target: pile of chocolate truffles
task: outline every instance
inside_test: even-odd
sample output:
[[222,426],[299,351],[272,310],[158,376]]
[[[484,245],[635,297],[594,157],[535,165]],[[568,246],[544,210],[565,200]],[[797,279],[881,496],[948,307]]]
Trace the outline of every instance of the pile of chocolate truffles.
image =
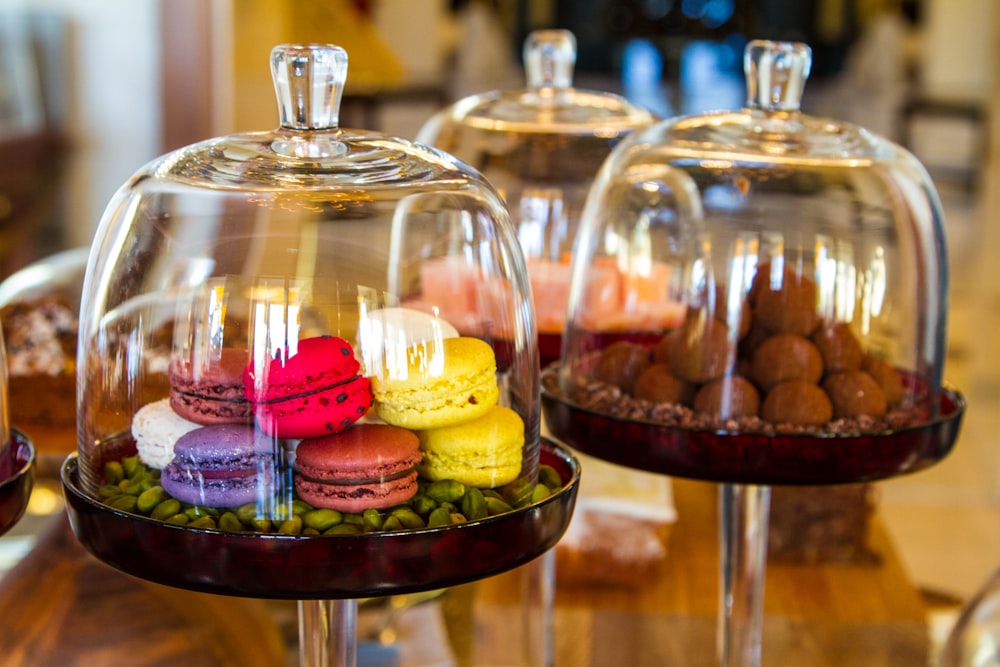
[[729,317],[724,290],[718,289],[711,304],[689,307],[683,322],[663,336],[652,348],[623,339],[605,347],[595,363],[593,379],[614,386],[629,396],[656,404],[666,403],[691,408],[695,413],[717,420],[760,420],[792,429],[817,428],[839,420],[879,420],[901,405],[905,394],[900,374],[883,360],[865,351],[847,322],[823,320],[817,311],[817,286],[815,281],[786,267],[773,276],[769,264],[763,264],[738,312]]

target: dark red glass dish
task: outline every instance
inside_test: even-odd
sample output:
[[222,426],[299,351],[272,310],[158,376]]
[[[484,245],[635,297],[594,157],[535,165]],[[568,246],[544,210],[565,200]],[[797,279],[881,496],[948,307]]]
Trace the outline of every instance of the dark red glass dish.
[[0,535],[6,533],[23,515],[28,503],[33,486],[34,474],[35,449],[30,439],[22,432],[12,428],[10,446],[0,449]]
[[[543,380],[542,407],[548,428],[554,437],[586,454],[627,467],[679,477],[718,482],[764,485],[818,485],[872,481],[918,471],[930,466],[946,456],[953,447],[966,406],[964,396],[952,390],[941,389],[939,417],[911,427],[865,434],[779,434],[743,433],[685,428],[624,419],[594,412],[576,405],[553,393]],[[544,374],[558,373],[557,366],[550,366]]]
[[451,586],[491,576],[526,563],[554,546],[567,527],[575,502],[580,473],[578,463],[565,447],[543,440],[540,462],[555,467],[565,481],[562,489],[545,500],[522,509],[473,522],[439,528],[375,534],[307,537],[276,534],[242,534],[178,526],[115,510],[86,495],[80,488],[77,456],[70,456],[63,465],[62,476],[71,526],[80,542],[97,558],[133,576],[170,586],[217,594],[276,599],[349,599],[416,592]]
[[540,333],[538,336],[538,341],[540,364],[541,368],[544,369],[553,363],[558,362],[561,357],[562,349],[562,335],[551,333]]

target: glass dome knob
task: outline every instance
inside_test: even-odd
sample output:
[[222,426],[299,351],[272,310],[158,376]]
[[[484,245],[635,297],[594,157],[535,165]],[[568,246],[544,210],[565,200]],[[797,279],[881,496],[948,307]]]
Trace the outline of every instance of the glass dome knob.
[[573,34],[566,30],[539,30],[531,33],[524,43],[523,53],[528,87],[532,89],[565,89],[572,86],[573,69],[576,61],[576,41]]
[[273,48],[271,55],[271,70],[279,107],[281,128],[296,130],[324,130],[335,129],[338,125],[341,96],[347,73],[348,56],[344,49],[331,45],[283,45]]
[[801,43],[754,40],[748,44],[744,54],[744,67],[747,89],[747,106],[751,109],[757,109],[771,111],[798,111],[806,81],[809,75],[811,66],[811,50],[808,45]]

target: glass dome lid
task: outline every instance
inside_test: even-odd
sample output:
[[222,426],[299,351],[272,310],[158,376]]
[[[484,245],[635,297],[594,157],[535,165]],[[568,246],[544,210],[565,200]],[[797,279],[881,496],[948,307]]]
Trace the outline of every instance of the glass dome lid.
[[[78,457],[82,489],[114,508],[150,519],[226,531],[277,532],[280,526],[298,534],[400,527],[388,514],[400,506],[410,507],[435,483],[450,490],[436,493],[458,504],[474,488],[471,516],[484,516],[483,492],[498,496],[491,508],[515,508],[530,500],[539,469],[538,361],[526,269],[508,213],[496,191],[475,169],[438,150],[383,134],[339,127],[338,110],[348,57],[341,48],[325,45],[283,45],[272,50],[271,65],[280,111],[280,126],[275,131],[234,134],[185,147],[148,163],[120,188],[106,210],[90,253],[83,287],[78,350]],[[427,526],[432,503],[424,503],[417,519],[407,513],[403,527]],[[454,522],[461,509],[444,515]]]
[[[942,211],[936,189],[919,161],[903,148],[858,126],[803,114],[798,107],[810,66],[810,49],[802,43],[750,41],[745,54],[748,94],[746,109],[664,120],[619,143],[599,173],[587,201],[574,252],[566,329],[559,368],[542,378],[547,391],[574,407],[545,414],[586,439],[581,429],[600,430],[580,415],[646,425],[631,433],[655,450],[626,461],[625,447],[598,453],[630,465],[691,477],[753,483],[817,483],[877,478],[927,466],[951,448],[952,440],[914,443],[877,454],[867,435],[907,432],[956,412],[954,402],[941,396],[947,305],[948,271]],[[620,314],[604,312],[602,293],[616,289],[616,273],[642,276],[641,286],[672,319],[647,317],[641,300],[626,301]],[[660,439],[673,429],[706,433],[705,450],[671,449]],[[775,434],[814,436],[815,448],[798,441],[787,449],[776,445]],[[760,434],[760,450],[710,434]],[[553,433],[576,445],[575,438],[555,427]]]
[[417,135],[418,140],[447,151],[481,171],[500,192],[510,209],[528,265],[537,315],[543,365],[558,357],[559,337],[564,325],[569,275],[569,259],[586,196],[601,165],[614,147],[627,135],[654,122],[654,116],[615,94],[579,89],[571,85],[577,44],[572,33],[565,30],[537,30],[528,35],[523,48],[527,85],[524,89],[494,90],[464,98],[430,118]]
[[615,94],[580,89],[573,86],[573,71],[577,54],[575,37],[569,30],[534,30],[526,39],[523,47],[526,87],[522,89],[499,89],[469,96],[441,111],[429,121],[422,133],[438,135],[460,131],[464,128],[496,133],[558,135],[597,134],[608,139],[623,136],[637,128],[650,124],[653,119],[649,113]]

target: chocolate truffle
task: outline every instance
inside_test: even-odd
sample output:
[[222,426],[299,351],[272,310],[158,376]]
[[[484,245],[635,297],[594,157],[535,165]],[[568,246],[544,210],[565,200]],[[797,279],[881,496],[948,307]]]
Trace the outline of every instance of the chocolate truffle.
[[714,297],[704,305],[713,313],[716,319],[737,331],[738,338],[744,337],[749,331],[751,324],[751,313],[749,305],[746,299],[740,298],[733,308],[730,303],[727,285],[716,285],[714,292]]
[[696,411],[711,414],[725,419],[757,416],[760,404],[760,396],[755,386],[749,381],[742,377],[733,375],[722,377],[704,384],[695,395],[693,406]]
[[672,338],[670,334],[667,334],[662,337],[652,349],[651,354],[653,363],[665,364],[669,365],[670,357],[670,349],[672,345]]
[[876,380],[882,388],[888,408],[898,406],[903,400],[906,392],[899,372],[883,359],[867,353],[862,360],[861,368]]
[[773,334],[755,322],[753,322],[747,334],[740,340],[739,347],[739,351],[740,355],[748,360],[752,359],[752,355],[755,349],[765,340]]
[[797,334],[776,334],[766,339],[755,349],[752,359],[753,380],[766,392],[781,382],[796,380],[817,384],[823,375],[823,364],[821,354],[815,345],[806,338]]
[[645,370],[638,378],[634,386],[633,395],[638,398],[660,403],[669,403],[689,405],[694,393],[694,386],[672,375],[667,364],[654,363]]
[[698,384],[720,377],[727,372],[735,361],[735,345],[731,348],[728,329],[725,324],[699,311],[694,317],[690,317],[679,327],[668,334],[670,368],[674,375],[686,381]]
[[816,328],[819,323],[819,317],[817,313],[817,284],[807,276],[797,275],[791,268],[775,274],[768,263],[763,265],[755,278],[753,290],[754,300],[754,320],[771,332],[780,333],[796,333],[808,337]]
[[761,407],[761,418],[776,424],[785,423],[810,426],[822,425],[832,419],[833,407],[827,394],[818,385],[799,380],[794,380],[778,384],[768,392]]
[[822,387],[829,397],[832,404],[834,418],[846,418],[867,415],[873,417],[881,417],[885,415],[887,409],[885,396],[879,383],[866,372],[859,370],[848,370],[835,373],[824,380]]
[[811,339],[819,351],[823,359],[824,371],[828,375],[838,371],[859,369],[864,355],[861,345],[847,323],[843,322],[837,322],[830,325],[821,327],[812,335]]
[[622,391],[631,394],[636,381],[641,374],[651,363],[649,353],[645,347],[636,343],[627,341],[615,341],[602,350],[595,368],[595,378],[606,383],[619,387]]

